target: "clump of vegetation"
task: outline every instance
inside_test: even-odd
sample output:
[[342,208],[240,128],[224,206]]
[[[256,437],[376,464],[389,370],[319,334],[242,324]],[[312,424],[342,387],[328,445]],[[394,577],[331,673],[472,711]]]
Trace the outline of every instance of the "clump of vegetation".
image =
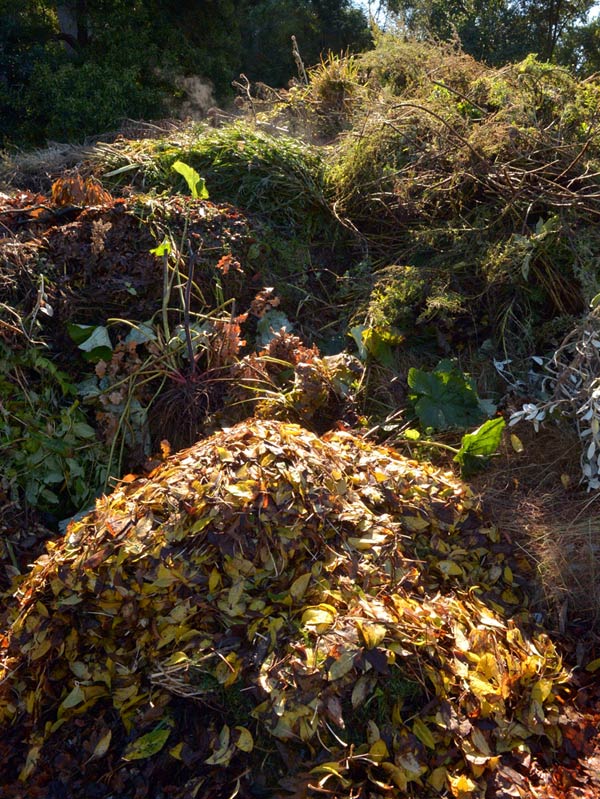
[[106,174],[106,180],[114,179],[117,185],[124,180],[147,189],[180,189],[186,184],[171,168],[178,159],[194,168],[205,180],[213,200],[230,202],[247,211],[260,214],[278,229],[310,231],[322,227],[329,208],[325,194],[325,164],[321,154],[295,138],[269,135],[244,122],[239,122],[216,129],[203,125],[189,126],[167,140],[126,142],[97,146],[96,163]]
[[49,358],[34,347],[13,351],[0,341],[0,454],[2,461],[0,476],[3,493],[16,503],[22,496],[29,507],[49,512],[59,520],[90,504],[105,483],[107,467],[106,453],[77,398],[77,388],[69,375],[57,369]]
[[[554,317],[580,314],[595,291],[597,242],[589,224],[598,213],[597,194],[600,153],[597,129],[590,117],[592,97],[600,91],[594,80],[579,82],[563,69],[539,63],[533,57],[501,70],[491,70],[452,50],[430,47],[436,54],[435,67],[428,58],[413,60],[416,43],[384,40],[364,58],[379,89],[337,145],[335,161],[329,174],[338,213],[365,236],[377,263],[393,260],[431,271],[451,295],[463,298],[455,317],[469,322],[480,339],[490,334],[509,352],[547,345],[537,334]],[[399,77],[390,77],[391,53],[405,55],[398,62]],[[460,310],[460,306],[473,310],[471,317]],[[528,320],[529,330],[523,330],[523,319]]]

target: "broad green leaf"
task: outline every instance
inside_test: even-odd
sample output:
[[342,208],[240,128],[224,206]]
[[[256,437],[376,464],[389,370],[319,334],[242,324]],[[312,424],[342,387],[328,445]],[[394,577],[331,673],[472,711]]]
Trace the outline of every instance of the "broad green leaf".
[[452,428],[466,428],[484,420],[493,408],[489,403],[483,404],[477,395],[473,382],[465,375],[449,360],[442,360],[432,373],[411,367],[408,374],[408,385],[412,390],[409,396],[421,424],[425,428],[431,427],[437,430]]
[[393,337],[385,334],[385,332],[377,328],[367,328],[362,334],[363,342],[369,354],[377,361],[388,368],[392,369],[395,365],[395,361],[391,345],[393,343]]
[[161,243],[157,247],[150,250],[149,252],[157,257],[161,257],[164,255],[169,255],[172,251],[172,246],[170,241],[166,236]]
[[70,337],[78,346],[88,339],[96,328],[94,325],[89,325],[73,323],[67,323],[67,330]]
[[144,735],[130,743],[127,747],[123,755],[123,759],[127,761],[144,759],[152,756],[161,750],[166,742],[171,733],[171,728],[158,728]]
[[454,458],[454,462],[460,463],[463,475],[467,477],[485,465],[487,458],[496,452],[502,439],[502,435],[505,425],[505,420],[500,417],[486,422],[473,432],[463,436],[460,449]]
[[95,363],[101,360],[110,361],[113,349],[111,341],[105,326],[92,326],[69,323],[68,330],[70,336],[84,355],[85,360]]
[[83,438],[95,438],[96,434],[95,430],[89,425],[83,422],[76,422],[73,426],[73,431],[78,437]]
[[193,168],[178,159],[172,166],[173,170],[182,175],[190,191],[193,199],[208,199],[209,195],[205,181]]

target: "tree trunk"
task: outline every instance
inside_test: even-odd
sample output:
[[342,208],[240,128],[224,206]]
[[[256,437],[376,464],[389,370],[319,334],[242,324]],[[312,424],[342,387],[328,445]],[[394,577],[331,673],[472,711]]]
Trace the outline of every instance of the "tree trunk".
[[86,0],[65,0],[67,1],[57,3],[57,13],[60,29],[59,37],[63,42],[66,49],[72,53],[83,47],[88,43],[89,37],[87,14],[87,5]]

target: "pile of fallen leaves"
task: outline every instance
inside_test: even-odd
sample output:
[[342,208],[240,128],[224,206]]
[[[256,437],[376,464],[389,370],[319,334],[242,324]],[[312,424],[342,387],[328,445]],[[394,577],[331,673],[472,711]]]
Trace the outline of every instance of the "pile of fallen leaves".
[[485,523],[469,490],[452,476],[340,431],[319,438],[292,424],[256,421],[225,430],[169,458],[148,477],[123,483],[85,518],[71,523],[63,540],[49,546],[9,601],[0,638],[0,745],[6,796],[134,797],[328,796],[502,796],[502,786],[513,785],[519,762],[533,752],[548,760],[561,742],[559,703],[567,676],[552,642],[531,622],[524,586],[533,576],[496,529]]

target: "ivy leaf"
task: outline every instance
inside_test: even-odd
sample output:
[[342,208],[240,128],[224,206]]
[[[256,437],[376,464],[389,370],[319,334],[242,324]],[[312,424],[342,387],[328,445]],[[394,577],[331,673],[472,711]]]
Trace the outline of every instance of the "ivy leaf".
[[113,348],[106,326],[94,326],[71,323],[67,326],[69,335],[76,344],[83,354],[84,359],[92,363],[96,363],[101,360],[110,361],[112,356]]
[[475,472],[487,463],[487,458],[496,452],[500,443],[505,425],[505,420],[500,417],[486,422],[474,431],[463,436],[460,449],[453,460],[460,464],[463,476],[467,477]]

